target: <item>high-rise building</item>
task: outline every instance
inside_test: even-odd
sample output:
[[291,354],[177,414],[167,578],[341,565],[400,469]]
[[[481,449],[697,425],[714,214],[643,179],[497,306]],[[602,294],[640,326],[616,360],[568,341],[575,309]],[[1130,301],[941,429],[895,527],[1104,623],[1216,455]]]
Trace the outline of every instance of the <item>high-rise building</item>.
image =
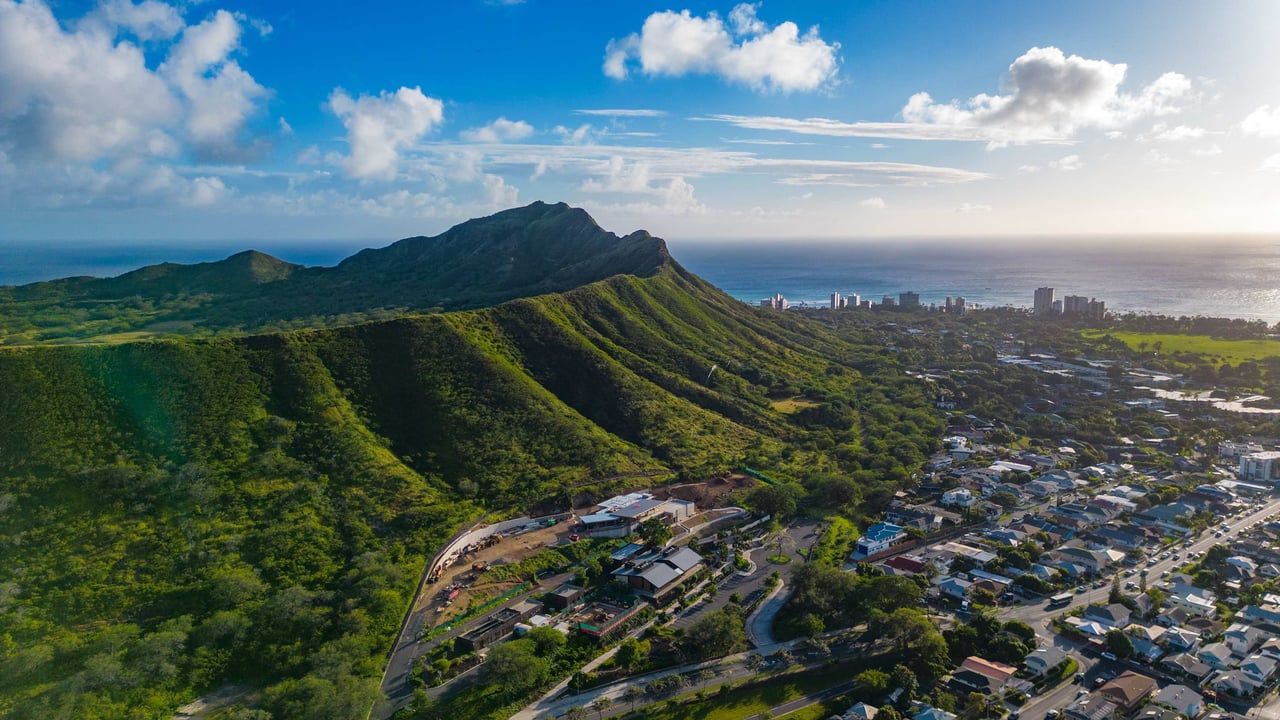
[[886,294],[882,296],[882,306],[887,307],[894,307],[897,303],[895,298],[891,295]]
[[842,306],[842,298],[840,292],[832,292],[830,296],[830,309],[840,309]]
[[1089,298],[1082,296],[1068,295],[1063,300],[1063,313],[1070,315],[1083,315],[1089,313]]
[[1042,287],[1035,290],[1034,299],[1033,311],[1036,316],[1047,316],[1053,313],[1054,296],[1055,290],[1051,287]]
[[920,297],[918,293],[911,291],[907,291],[899,294],[899,305],[905,308],[914,308],[920,306]]
[[781,293],[776,293],[773,297],[764,299],[760,301],[760,306],[766,308],[781,310],[785,310],[789,308],[789,303]]
[[1099,320],[1105,319],[1106,313],[1106,303],[1103,301],[1095,299],[1091,299],[1088,304],[1088,317]]
[[954,311],[953,298],[949,295],[945,298],[944,312],[950,313]]
[[845,297],[848,307],[853,308],[857,308],[861,306],[861,299],[859,293],[848,293]]
[[963,316],[966,312],[966,299],[962,296],[956,296],[954,304],[954,311],[958,314]]
[[1061,315],[1063,312],[1063,299],[1055,299],[1052,304],[1052,313],[1056,315]]

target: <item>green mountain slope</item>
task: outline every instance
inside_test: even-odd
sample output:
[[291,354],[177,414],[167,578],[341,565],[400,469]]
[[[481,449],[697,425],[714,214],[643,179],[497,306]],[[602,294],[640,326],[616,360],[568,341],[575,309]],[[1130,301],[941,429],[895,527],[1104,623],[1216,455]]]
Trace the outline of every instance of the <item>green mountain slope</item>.
[[437,236],[407,238],[384,248],[363,250],[333,268],[306,268],[251,250],[220,261],[192,265],[160,264],[104,280],[81,277],[0,289],[0,344],[21,345],[50,342],[117,341],[176,334],[204,335],[344,324],[416,311],[453,310],[488,306],[515,298],[567,290],[619,274],[652,275],[668,260],[663,242],[641,230],[621,238],[600,228],[586,212],[564,204],[536,203],[463,223]]
[[[744,464],[797,477],[824,472],[863,472],[866,498],[890,493],[934,442],[939,428],[919,384],[904,375],[884,347],[851,345],[811,322],[744,306],[677,266],[653,239],[654,253],[629,256],[632,270],[566,292],[525,298],[481,310],[413,316],[351,326],[252,336],[61,347],[31,347],[0,350],[0,718],[165,718],[198,693],[232,682],[262,688],[261,707],[275,718],[363,718],[376,695],[381,663],[426,560],[459,525],[484,513],[562,508],[573,498],[718,472]],[[785,415],[771,408],[770,398],[798,396],[813,404],[814,412]],[[253,276],[277,284],[305,272],[268,263]]]

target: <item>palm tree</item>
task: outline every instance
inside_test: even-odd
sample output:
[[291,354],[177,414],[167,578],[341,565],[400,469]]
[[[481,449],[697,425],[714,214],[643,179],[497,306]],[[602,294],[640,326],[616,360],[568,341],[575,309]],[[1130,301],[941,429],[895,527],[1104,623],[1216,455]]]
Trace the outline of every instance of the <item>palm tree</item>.
[[645,696],[644,690],[640,687],[633,685],[625,689],[622,698],[630,704],[630,710],[634,711],[636,703]]
[[575,706],[570,708],[561,716],[562,720],[587,720],[588,716],[588,713],[586,709],[580,706]]
[[612,699],[605,695],[601,695],[592,703],[592,707],[598,712],[598,720],[602,720],[604,712],[610,709],[614,704]]

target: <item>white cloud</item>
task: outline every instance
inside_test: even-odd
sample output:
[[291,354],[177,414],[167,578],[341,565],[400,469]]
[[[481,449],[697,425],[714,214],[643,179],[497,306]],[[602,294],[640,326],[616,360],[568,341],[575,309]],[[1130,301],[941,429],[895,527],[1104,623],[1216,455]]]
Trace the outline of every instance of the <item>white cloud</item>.
[[653,109],[577,109],[573,111],[576,114],[612,117],[659,117],[667,115],[666,111]]
[[222,154],[235,146],[237,137],[256,108],[256,102],[267,95],[266,89],[259,84],[229,56],[240,47],[241,26],[238,19],[226,10],[218,10],[207,20],[195,26],[187,27],[159,70],[187,99],[186,130],[200,148]]
[[869,147],[873,149],[886,149],[890,147],[889,145],[882,143],[877,142],[875,143],[871,143]]
[[1165,73],[1136,94],[1129,94],[1119,91],[1127,71],[1127,65],[1066,55],[1056,47],[1034,47],[1011,64],[1005,83],[1007,93],[1000,95],[979,94],[963,102],[939,103],[923,92],[912,96],[901,112],[907,122],[963,127],[972,126],[995,128],[1006,133],[1010,142],[1031,142],[1072,137],[1079,129],[1089,127],[1112,128],[1146,116],[1158,116],[1176,113],[1191,99],[1191,82],[1178,73]]
[[857,202],[860,207],[877,210],[882,210],[886,208],[886,203],[882,197],[871,197]]
[[795,22],[783,22],[772,28],[757,18],[755,5],[739,4],[730,12],[728,25],[714,12],[704,17],[693,16],[688,10],[655,12],[646,19],[640,33],[608,43],[603,69],[607,76],[621,80],[629,76],[629,64],[637,61],[641,71],[648,76],[682,76],[690,74],[710,74],[760,90],[775,90],[783,92],[812,91],[834,82],[838,68],[838,43],[828,43],[821,39],[816,26],[801,35]]
[[1040,169],[1038,166],[1030,164],[1018,166],[1018,171],[1022,173],[1028,174],[1037,173]]
[[1153,148],[1145,153],[1142,157],[1143,163],[1149,166],[1160,168],[1174,165],[1178,162],[1169,155],[1157,149]]
[[1280,153],[1271,155],[1267,158],[1259,165],[1258,170],[1268,172],[1280,172]]
[[294,131],[292,127],[284,117],[278,117],[278,123],[281,134],[288,136],[293,135]]
[[988,213],[992,211],[992,206],[988,204],[976,204],[965,202],[955,208],[955,213],[966,214],[977,214]]
[[498,119],[482,127],[462,131],[459,137],[469,142],[492,143],[523,140],[532,135],[534,131],[533,126],[524,121],[511,121],[502,116]]
[[166,40],[175,37],[186,25],[177,9],[172,6],[153,0],[148,0],[135,4],[130,0],[111,0],[102,3],[82,21],[81,27],[97,25],[101,30],[112,32],[116,29],[127,31],[143,41]]
[[500,208],[506,208],[514,206],[518,203],[518,189],[505,183],[504,179],[497,175],[485,174],[482,182],[488,203],[493,206]]
[[595,128],[592,124],[587,123],[574,128],[570,128],[560,125],[554,127],[553,132],[562,138],[563,142],[570,145],[589,145],[597,143],[603,136],[608,134],[608,128]]
[[1154,124],[1149,133],[1138,136],[1138,140],[1144,142],[1177,142],[1201,138],[1210,133],[1204,128],[1181,125],[1170,127],[1165,123],[1161,122]]
[[401,87],[394,93],[382,92],[379,96],[362,95],[354,99],[341,89],[336,89],[329,98],[329,107],[345,126],[350,149],[344,165],[347,176],[363,179],[391,179],[395,177],[400,157],[400,151],[411,145],[443,121],[443,103],[438,99],[425,96],[418,87],[411,88]]
[[1245,134],[1259,137],[1268,138],[1280,137],[1280,106],[1273,108],[1269,105],[1262,105],[1247,116],[1240,124],[1241,129]]
[[1079,156],[1080,155],[1072,154],[1050,162],[1048,167],[1065,172],[1069,172],[1081,169],[1085,165]]
[[1221,147],[1215,143],[1208,146],[1200,148],[1196,148],[1191,151],[1194,156],[1201,157],[1209,157],[1221,155],[1223,151]]
[[186,204],[196,207],[211,206],[225,198],[229,193],[228,189],[221,179],[216,177],[199,177],[192,180],[189,193],[186,199]]
[[809,142],[801,142],[781,140],[755,139],[723,139],[727,143],[768,146],[791,146],[812,145],[815,143]]
[[1010,143],[1070,143],[1079,130],[1090,127],[1107,128],[1125,124],[1146,116],[1160,116],[1176,113],[1194,98],[1189,79],[1176,73],[1166,73],[1133,95],[1119,91],[1128,66],[1064,55],[1058,48],[1033,48],[1013,62],[1004,84],[1008,91],[1002,95],[979,94],[963,102],[938,103],[925,91],[912,95],[901,111],[904,122],[847,122],[826,118],[798,118],[717,114],[704,118],[746,128],[828,136],[918,140],[983,141],[996,148]]

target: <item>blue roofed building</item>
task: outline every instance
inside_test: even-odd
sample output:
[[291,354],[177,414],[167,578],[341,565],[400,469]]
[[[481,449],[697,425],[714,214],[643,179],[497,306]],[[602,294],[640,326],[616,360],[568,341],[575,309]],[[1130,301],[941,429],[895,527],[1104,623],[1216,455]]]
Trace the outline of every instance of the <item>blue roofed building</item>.
[[884,522],[878,522],[869,527],[858,541],[851,557],[856,560],[866,558],[884,551],[906,538],[907,536],[904,527]]

